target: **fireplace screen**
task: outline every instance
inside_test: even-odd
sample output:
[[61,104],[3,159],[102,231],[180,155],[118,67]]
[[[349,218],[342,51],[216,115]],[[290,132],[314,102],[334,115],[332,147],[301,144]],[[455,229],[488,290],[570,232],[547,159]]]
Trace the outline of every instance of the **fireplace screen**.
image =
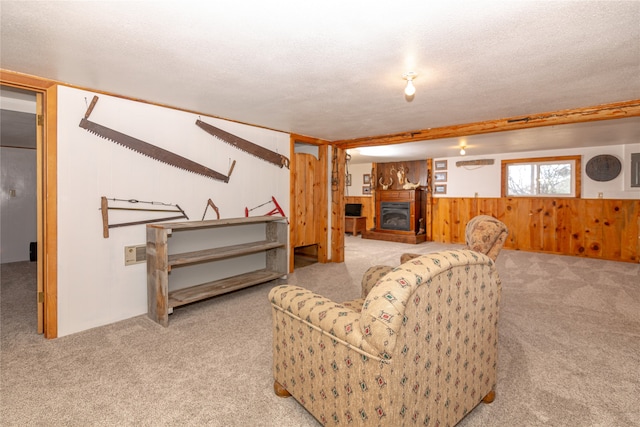
[[382,202],[380,206],[380,216],[381,220],[380,225],[382,229],[391,230],[398,230],[409,231],[411,230],[410,217],[410,202]]

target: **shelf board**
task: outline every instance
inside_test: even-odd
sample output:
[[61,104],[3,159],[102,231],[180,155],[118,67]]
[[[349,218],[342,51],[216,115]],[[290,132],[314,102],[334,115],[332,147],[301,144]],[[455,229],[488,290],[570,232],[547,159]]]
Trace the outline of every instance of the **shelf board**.
[[213,248],[197,251],[174,254],[168,256],[168,263],[170,269],[173,266],[177,266],[217,260],[238,256],[256,253],[276,248],[285,247],[285,243],[266,241],[261,241],[222,247],[223,248]]
[[283,221],[287,221],[287,217],[277,216],[257,216],[253,217],[246,217],[222,219],[217,220],[197,221],[176,222],[151,224],[147,225],[148,228],[153,228],[169,230],[182,230],[206,228],[220,227],[238,225],[244,225],[258,223],[263,223]]
[[285,274],[271,270],[263,269],[202,284],[169,292],[168,299],[168,304],[171,308],[187,304],[248,287],[283,277]]

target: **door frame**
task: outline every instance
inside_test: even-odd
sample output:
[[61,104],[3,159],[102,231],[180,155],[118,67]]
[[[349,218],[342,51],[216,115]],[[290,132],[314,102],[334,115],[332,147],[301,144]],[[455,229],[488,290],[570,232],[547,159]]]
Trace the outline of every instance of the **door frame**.
[[38,307],[38,333],[42,333],[46,339],[57,338],[58,328],[57,311],[57,82],[49,80],[4,70],[0,70],[0,85],[13,87],[31,91],[36,94],[37,116],[37,183],[37,282],[38,290],[36,303]]
[[[296,165],[295,146],[296,142],[318,146],[319,155],[318,164],[319,181],[322,185],[318,190],[325,196],[328,191],[328,184],[327,173],[328,165],[327,154],[329,142],[324,140],[295,134],[290,134],[290,203],[289,222],[290,226],[289,235],[289,272],[294,272],[294,244],[296,236],[296,231],[294,226],[297,222],[295,182],[296,178]],[[324,213],[313,226],[319,228],[317,235],[324,243],[318,250],[318,262],[325,263],[329,261],[327,249],[329,241],[327,222],[329,205],[326,196],[319,201]]]

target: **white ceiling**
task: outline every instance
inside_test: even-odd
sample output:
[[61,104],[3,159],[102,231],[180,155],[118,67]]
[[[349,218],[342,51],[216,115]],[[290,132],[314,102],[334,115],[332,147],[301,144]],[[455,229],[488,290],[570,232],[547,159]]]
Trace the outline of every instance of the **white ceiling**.
[[[0,6],[0,62],[1,68],[260,126],[330,140],[338,140],[381,135],[640,99],[640,1],[420,1],[388,2],[326,0],[321,2],[279,1],[39,1],[1,1]],[[467,137],[468,154],[570,147],[640,141],[640,122],[636,118]],[[425,141],[418,150],[422,156],[442,157],[456,155],[460,140]],[[404,99],[402,74],[410,70],[418,72],[416,97],[410,102]]]

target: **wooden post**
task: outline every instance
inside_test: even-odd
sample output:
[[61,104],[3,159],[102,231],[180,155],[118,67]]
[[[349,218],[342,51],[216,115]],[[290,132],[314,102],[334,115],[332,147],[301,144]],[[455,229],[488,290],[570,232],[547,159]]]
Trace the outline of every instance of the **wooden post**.
[[106,197],[102,195],[101,200],[101,210],[103,226],[103,237],[105,238],[109,238],[109,233],[108,212],[108,202]]
[[171,232],[170,229],[155,228],[152,226],[147,226],[147,245],[146,249],[147,263],[147,294],[148,316],[153,320],[165,327],[168,326],[168,262],[167,237]]

